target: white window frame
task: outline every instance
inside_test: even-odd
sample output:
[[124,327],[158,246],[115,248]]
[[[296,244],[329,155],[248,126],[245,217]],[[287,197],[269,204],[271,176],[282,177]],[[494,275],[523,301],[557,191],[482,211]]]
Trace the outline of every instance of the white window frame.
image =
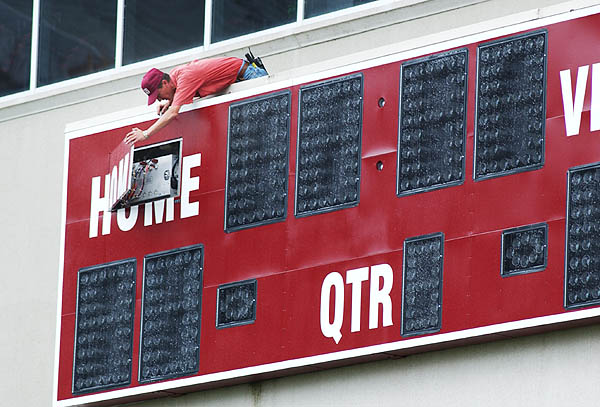
[[205,0],[204,42],[201,46],[129,64],[123,66],[123,56],[125,0],[117,0],[116,42],[115,53],[115,67],[105,70],[38,87],[38,56],[41,0],[33,0],[30,75],[30,89],[0,97],[0,108],[53,96],[63,93],[139,74],[154,66],[165,67],[176,65],[197,58],[221,54],[259,42],[263,42],[352,20],[424,2],[430,0],[376,0],[362,5],[350,7],[305,19],[304,12],[305,0],[297,0],[297,16],[294,22],[233,38],[213,43],[211,38],[212,28],[212,10],[213,0]]

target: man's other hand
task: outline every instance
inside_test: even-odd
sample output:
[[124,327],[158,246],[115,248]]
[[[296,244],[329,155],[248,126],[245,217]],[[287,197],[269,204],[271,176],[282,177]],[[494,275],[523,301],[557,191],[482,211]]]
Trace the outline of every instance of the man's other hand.
[[142,130],[138,128],[133,128],[126,136],[124,140],[126,144],[135,144],[136,142],[146,140],[147,138]]
[[161,101],[160,101],[157,107],[157,114],[160,116],[165,113],[171,104],[171,101],[169,100],[163,100]]

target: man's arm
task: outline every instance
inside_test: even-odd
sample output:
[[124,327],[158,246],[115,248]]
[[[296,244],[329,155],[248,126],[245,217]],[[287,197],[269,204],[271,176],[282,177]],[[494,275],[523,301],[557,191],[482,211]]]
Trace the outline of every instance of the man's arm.
[[169,124],[173,119],[177,117],[180,110],[182,106],[171,105],[166,111],[154,124],[144,131],[138,128],[133,128],[126,136],[124,140],[126,144],[133,144],[139,141],[145,140]]

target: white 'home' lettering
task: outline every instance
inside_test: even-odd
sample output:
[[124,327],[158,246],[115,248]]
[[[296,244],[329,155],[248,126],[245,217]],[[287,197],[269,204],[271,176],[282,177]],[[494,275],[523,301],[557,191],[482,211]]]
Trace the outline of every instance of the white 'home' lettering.
[[[125,191],[126,180],[130,172],[127,156],[119,165],[112,168],[110,173],[104,176],[104,195],[101,197],[101,176],[91,178],[91,185],[89,238],[98,237],[98,224],[100,215],[102,212],[102,235],[110,234],[112,214],[110,210],[112,205]],[[191,177],[191,169],[201,165],[201,153],[183,157],[182,163],[181,182],[181,218],[195,216],[199,214],[198,202],[190,202],[190,193],[199,189],[199,177]],[[174,197],[146,203],[144,211],[144,226],[162,223],[163,219],[167,222],[174,221]],[[120,230],[125,232],[133,229],[137,221],[139,211],[137,205],[127,209],[118,209],[117,214],[117,224]]]

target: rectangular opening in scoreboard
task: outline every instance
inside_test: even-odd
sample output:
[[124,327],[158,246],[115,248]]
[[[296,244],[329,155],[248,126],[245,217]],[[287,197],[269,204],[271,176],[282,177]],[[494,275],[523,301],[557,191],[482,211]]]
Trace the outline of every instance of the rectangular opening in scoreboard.
[[544,165],[545,147],[546,79],[547,51],[547,31],[543,30],[512,37],[480,45],[478,49],[475,140],[474,179],[479,180],[540,168]]
[[148,382],[184,376],[197,373],[199,368],[199,357],[203,271],[203,245],[197,245],[144,256],[144,280],[142,300],[142,320],[140,342],[139,382]]
[[444,246],[444,233],[436,233],[407,239],[404,243],[403,256],[403,281],[401,334],[405,337],[437,332],[441,329],[442,315],[442,293]]
[[289,137],[291,94],[288,90],[277,93],[231,104],[229,110],[227,173],[225,211],[225,231],[229,232],[284,220],[286,216],[288,181]]
[[[112,205],[112,211],[144,203],[180,195],[180,175],[182,144],[182,139],[176,139],[138,148],[131,148],[126,152],[121,144],[111,156],[118,153],[131,155],[132,159],[130,163],[130,174],[125,184],[114,185],[118,190],[118,199]],[[123,160],[126,166],[119,166],[119,171],[127,171],[127,160]]]
[[600,304],[600,163],[593,164],[569,169],[567,179],[567,220],[566,229],[565,288],[565,307],[569,309]]
[[298,128],[295,209],[296,216],[306,216],[358,205],[360,192],[360,173],[363,96],[363,74],[356,74],[302,87],[300,91],[299,121]]
[[131,366],[133,343],[136,282],[136,259],[129,259],[83,268],[78,271],[77,300],[72,390],[73,394],[80,394],[127,386],[131,383]]
[[398,150],[397,195],[402,196],[460,184],[464,181],[466,125],[467,71],[468,51],[463,49],[403,63],[401,67],[401,87]]

